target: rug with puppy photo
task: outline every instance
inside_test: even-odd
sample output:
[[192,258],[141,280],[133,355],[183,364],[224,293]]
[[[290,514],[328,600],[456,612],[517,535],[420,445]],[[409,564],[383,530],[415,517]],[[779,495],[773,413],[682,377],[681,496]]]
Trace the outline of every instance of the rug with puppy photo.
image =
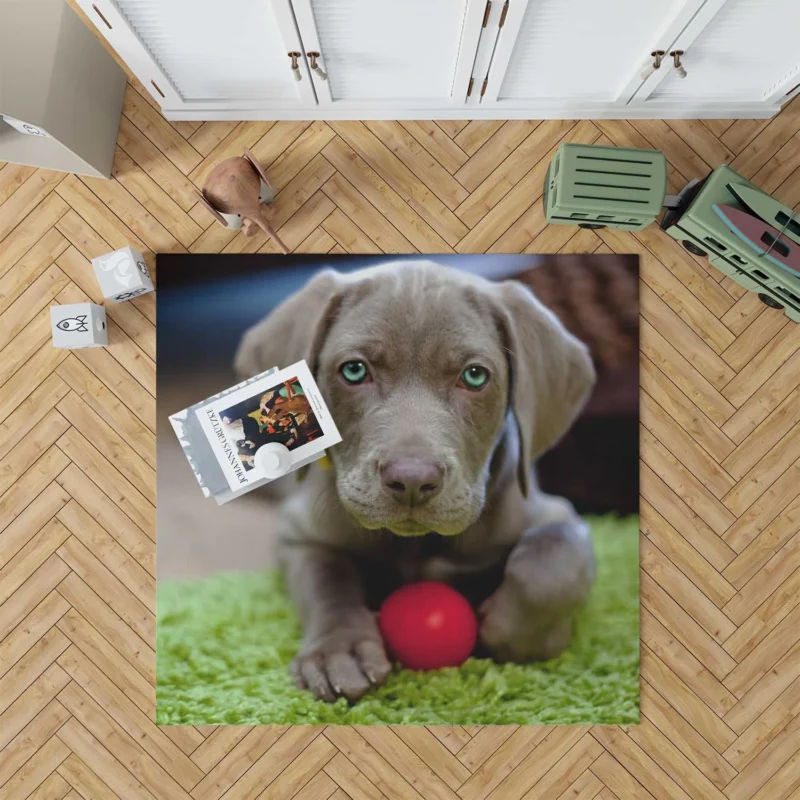
[[158,256],[157,723],[166,725],[349,724],[636,724],[639,719],[639,257],[600,253],[589,255],[284,256],[235,254]]

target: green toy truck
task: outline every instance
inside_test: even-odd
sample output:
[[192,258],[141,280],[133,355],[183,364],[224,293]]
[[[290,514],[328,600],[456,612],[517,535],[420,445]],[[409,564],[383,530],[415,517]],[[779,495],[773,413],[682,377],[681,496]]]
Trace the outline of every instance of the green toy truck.
[[[768,306],[783,310],[790,319],[800,323],[800,272],[795,267],[800,246],[800,221],[792,210],[782,206],[729,167],[721,166],[701,180],[693,180],[676,196],[666,195],[666,159],[661,151],[569,144],[562,144],[549,166],[544,187],[544,207],[548,223],[576,224],[582,227],[639,230],[654,222],[665,205],[667,209],[660,223],[660,228],[695,256],[707,256],[712,265],[758,296]],[[742,213],[763,232],[763,238],[750,240],[726,219]],[[743,203],[739,194],[751,197],[747,206]],[[764,211],[776,209],[779,213],[770,215]]]
[[800,322],[800,276],[772,263],[769,259],[761,257],[727,226],[714,210],[714,205],[726,205],[745,211],[749,211],[728,187],[745,185],[760,192],[758,188],[727,166],[721,166],[712,171],[704,180],[691,182],[680,194],[678,206],[667,210],[659,225],[671,237],[681,242],[685,249],[697,256],[708,256],[711,264],[747,289],[757,293],[762,302],[771,307],[785,310],[786,315],[795,322]]

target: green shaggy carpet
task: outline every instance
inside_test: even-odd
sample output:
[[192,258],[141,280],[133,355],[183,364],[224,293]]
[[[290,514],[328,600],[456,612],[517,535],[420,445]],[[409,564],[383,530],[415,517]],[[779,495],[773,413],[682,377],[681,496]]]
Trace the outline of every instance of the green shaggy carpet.
[[329,705],[294,687],[287,668],[299,645],[301,632],[279,573],[228,573],[206,579],[158,583],[157,693],[157,723],[186,725],[291,723],[296,724],[635,724],[639,718],[639,630],[638,517],[591,519],[599,572],[589,602],[576,621],[574,638],[568,650],[550,662],[530,665],[496,664],[489,660],[471,658],[462,666],[422,674],[396,668],[384,684],[351,707],[343,698]]

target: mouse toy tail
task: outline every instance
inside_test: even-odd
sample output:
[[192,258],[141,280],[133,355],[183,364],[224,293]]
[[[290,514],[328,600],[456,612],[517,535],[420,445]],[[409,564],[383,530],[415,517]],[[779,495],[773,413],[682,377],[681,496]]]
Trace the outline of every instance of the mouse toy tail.
[[261,213],[255,220],[255,221],[267,235],[273,239],[280,249],[283,254],[289,254],[289,249],[279,236],[270,223],[265,214]]

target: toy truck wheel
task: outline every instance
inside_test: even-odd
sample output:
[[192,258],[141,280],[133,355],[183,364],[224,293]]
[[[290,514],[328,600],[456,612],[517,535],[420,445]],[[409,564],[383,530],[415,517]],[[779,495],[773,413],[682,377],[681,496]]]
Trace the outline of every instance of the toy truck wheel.
[[776,300],[770,296],[763,293],[759,293],[758,298],[767,306],[774,309],[783,310],[784,306]]
[[704,251],[692,242],[687,240],[683,240],[682,243],[683,247],[689,252],[699,257],[706,257],[708,252]]
[[606,225],[593,223],[578,223],[578,227],[586,229],[603,229],[607,227]]

